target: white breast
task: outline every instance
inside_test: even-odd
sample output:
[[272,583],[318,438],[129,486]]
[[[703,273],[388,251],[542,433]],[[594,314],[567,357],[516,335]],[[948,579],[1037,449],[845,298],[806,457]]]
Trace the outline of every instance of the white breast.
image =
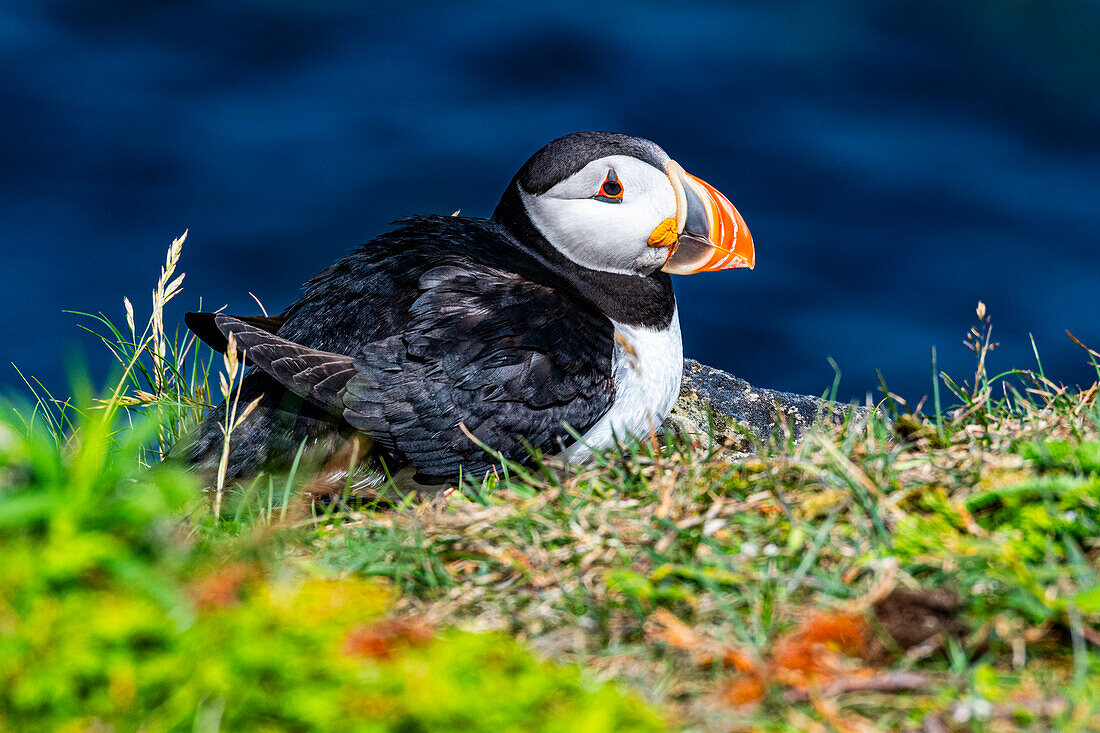
[[618,439],[647,436],[662,424],[678,398],[683,368],[682,344],[678,313],[674,312],[671,323],[661,331],[615,323],[615,347],[612,366],[616,391],[613,405],[605,415],[583,435],[583,440],[571,444],[559,456],[571,462],[582,462],[590,456],[592,451],[610,447]]

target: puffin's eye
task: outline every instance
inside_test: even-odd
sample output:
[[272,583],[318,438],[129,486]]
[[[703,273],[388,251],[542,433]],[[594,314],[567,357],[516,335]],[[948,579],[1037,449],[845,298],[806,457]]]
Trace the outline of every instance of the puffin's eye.
[[594,198],[611,203],[621,203],[623,199],[623,187],[618,179],[614,169],[609,169],[608,173],[598,192]]

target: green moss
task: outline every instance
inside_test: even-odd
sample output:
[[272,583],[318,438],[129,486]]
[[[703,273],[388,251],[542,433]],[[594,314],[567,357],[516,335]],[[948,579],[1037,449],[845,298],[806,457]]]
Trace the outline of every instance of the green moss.
[[1073,442],[1066,440],[1051,440],[1049,441],[1023,443],[1018,449],[1020,455],[1031,461],[1044,471],[1070,471],[1080,474],[1094,474],[1100,472],[1100,441]]
[[966,505],[983,528],[1005,532],[1014,548],[1025,561],[1037,562],[1048,556],[1063,560],[1068,559],[1066,542],[1080,543],[1100,536],[1100,477],[1085,478],[1062,474],[1036,477],[1020,483],[977,494],[969,499]]
[[119,730],[169,731],[194,729],[336,731],[659,730],[663,722],[637,699],[583,676],[579,668],[538,661],[514,639],[502,635],[452,632],[416,645],[395,641],[394,651],[375,658],[349,650],[349,636],[392,612],[393,591],[377,582],[352,578],[330,579],[283,564],[276,573],[261,561],[225,563],[217,542],[195,542],[182,516],[202,505],[194,479],[168,464],[143,469],[127,444],[96,415],[73,430],[68,450],[57,450],[49,433],[4,424],[0,459],[5,475],[22,478],[0,489],[0,721],[0,730],[45,731],[105,724]]

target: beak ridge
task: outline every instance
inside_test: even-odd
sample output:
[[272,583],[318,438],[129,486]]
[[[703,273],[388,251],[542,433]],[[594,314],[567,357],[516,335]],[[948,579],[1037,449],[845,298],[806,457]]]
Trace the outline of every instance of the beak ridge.
[[679,234],[662,269],[673,274],[684,274],[740,268],[755,268],[755,253],[752,237],[743,218],[729,200],[708,183],[688,173],[674,161],[669,161],[667,171],[677,197],[677,212],[676,221]]

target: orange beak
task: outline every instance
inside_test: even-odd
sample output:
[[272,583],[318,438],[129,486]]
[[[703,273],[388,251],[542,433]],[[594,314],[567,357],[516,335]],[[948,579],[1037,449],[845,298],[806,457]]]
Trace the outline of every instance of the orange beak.
[[656,230],[650,240],[651,246],[668,246],[669,254],[661,269],[672,274],[684,274],[740,268],[754,268],[755,256],[753,240],[744,220],[734,206],[717,190],[702,180],[689,174],[675,161],[667,163],[667,171],[676,194],[677,208],[673,238],[673,222],[669,219]]

